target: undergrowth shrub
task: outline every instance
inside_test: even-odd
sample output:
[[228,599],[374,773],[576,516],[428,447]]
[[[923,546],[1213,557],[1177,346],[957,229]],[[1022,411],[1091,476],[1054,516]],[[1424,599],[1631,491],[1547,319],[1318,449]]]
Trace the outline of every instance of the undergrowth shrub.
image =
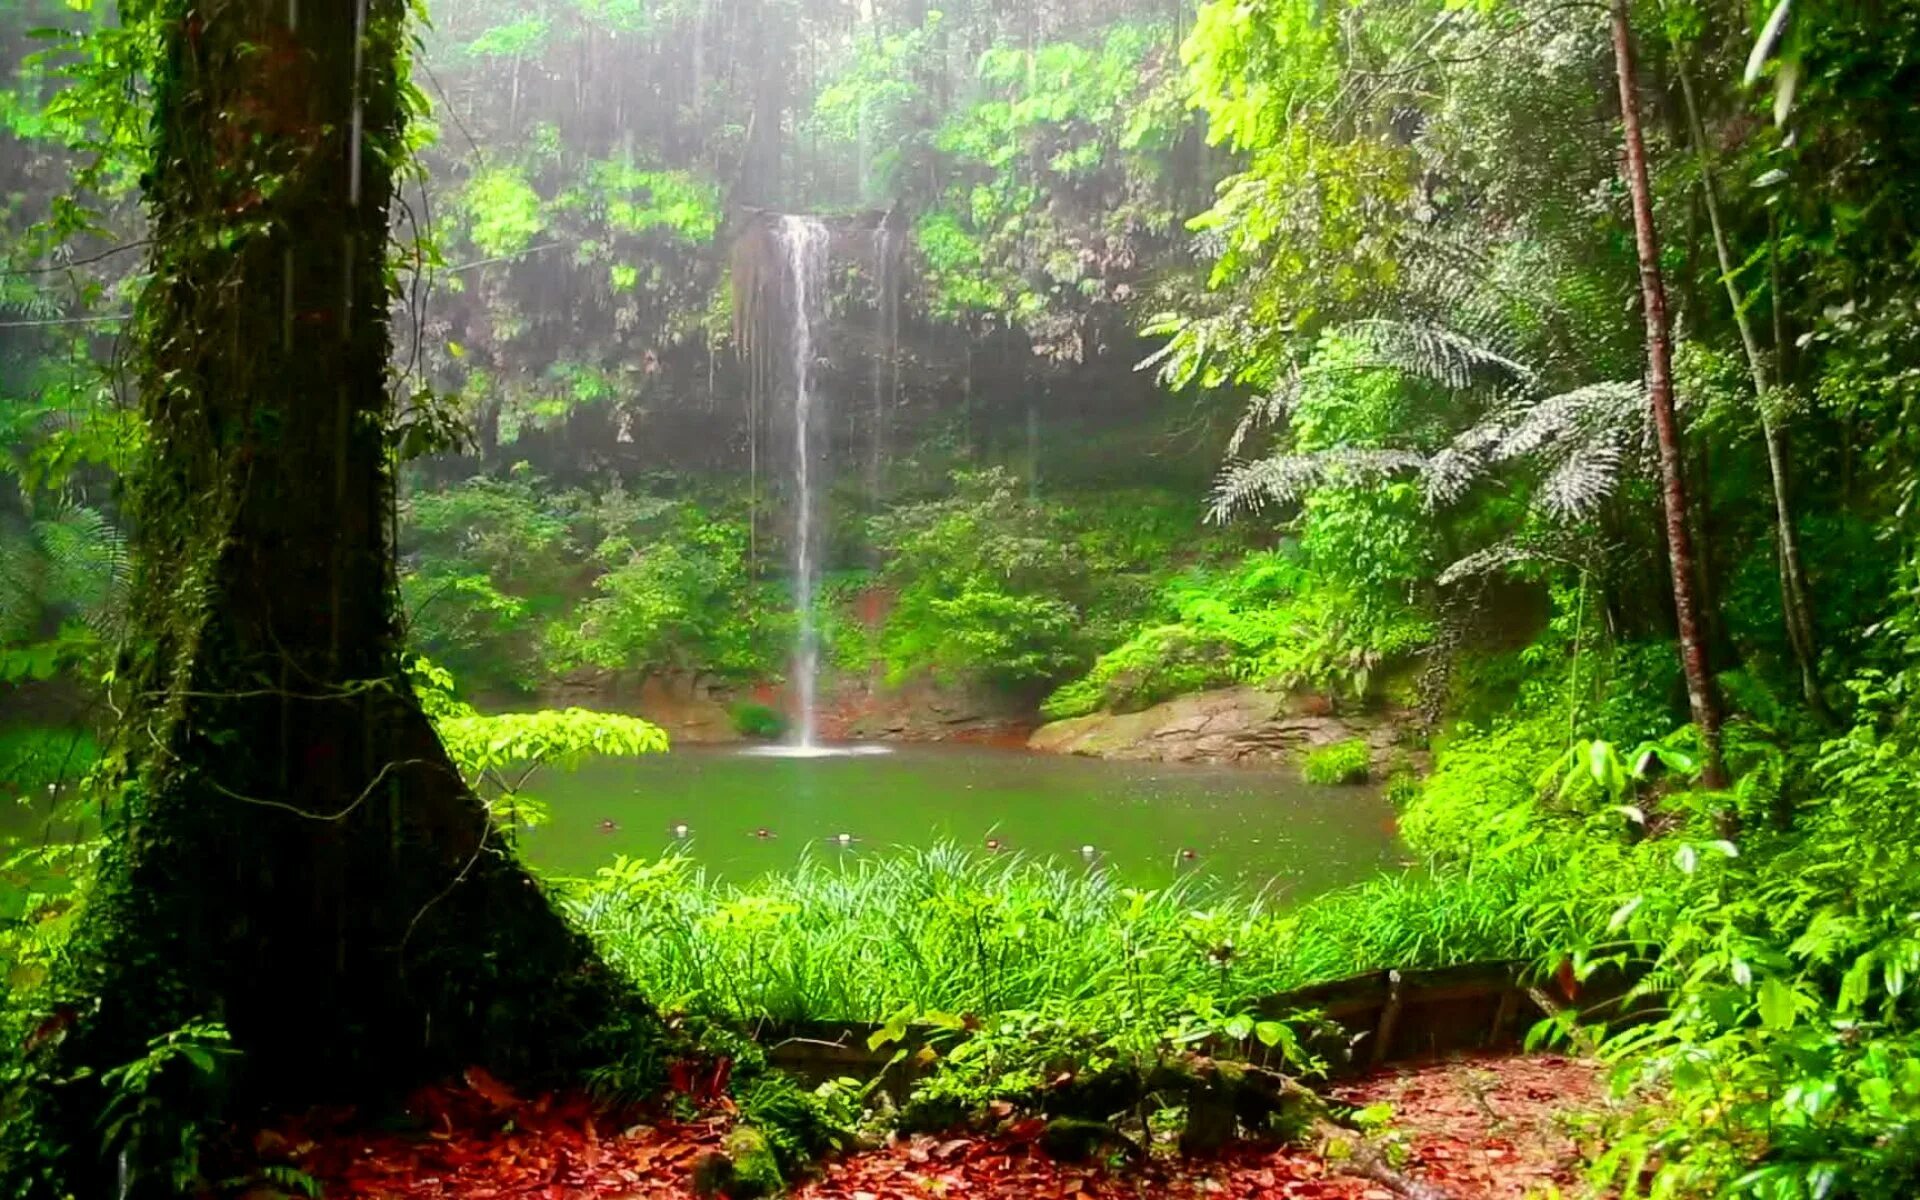
[[1307,782],[1325,785],[1361,783],[1367,781],[1371,772],[1371,751],[1367,742],[1360,738],[1352,738],[1310,750],[1302,762],[1302,774]]
[[1022,495],[1018,481],[1003,469],[955,473],[951,496],[897,507],[872,521],[873,540],[888,557],[882,578],[896,589],[896,599],[881,634],[879,648],[896,680],[923,668],[950,675],[975,675],[1005,686],[1025,687],[1052,682],[1085,662],[1084,611],[1090,595],[1089,564],[1073,551],[1059,516],[1046,505]]
[[[1545,638],[1508,718],[1453,731],[1438,748],[1435,770],[1401,818],[1405,837],[1447,873],[1522,872],[1493,915],[1536,970],[1574,985],[1630,986],[1619,1006],[1640,1010],[1642,1021],[1588,1029],[1585,1044],[1599,1044],[1623,1098],[1591,1167],[1595,1186],[1622,1197],[1736,1196],[1767,1200],[1912,1195],[1920,1176],[1920,1015],[1911,981],[1920,971],[1920,884],[1910,866],[1919,853],[1920,752],[1899,735],[1903,691],[1870,674],[1855,681],[1856,725],[1823,743],[1803,712],[1777,696],[1762,672],[1729,673],[1722,684],[1744,715],[1725,731],[1731,791],[1709,792],[1691,784],[1692,732],[1633,744],[1670,714],[1671,648],[1649,643],[1604,647],[1587,662],[1560,656]],[[1536,1033],[1567,1037],[1576,1019],[1569,1014]],[[1572,736],[1602,726],[1615,741]],[[1727,840],[1727,813],[1737,814],[1738,841]]]
[[1053,720],[1100,711],[1132,712],[1176,695],[1239,683],[1285,688],[1316,688],[1364,696],[1377,684],[1381,667],[1405,659],[1432,639],[1432,626],[1415,608],[1379,597],[1365,604],[1338,584],[1310,571],[1296,550],[1255,551],[1229,567],[1194,566],[1167,580],[1159,600],[1164,619],[1139,629],[1118,647],[1100,656],[1086,675],[1053,692],[1042,709]]
[[763,740],[774,740],[783,736],[787,728],[787,721],[779,711],[767,705],[751,702],[742,702],[733,705],[730,711],[730,718],[735,732],[744,737]]
[[411,492],[401,506],[402,586],[411,644],[482,690],[529,692],[545,681],[583,667],[639,672],[668,669],[700,670],[738,677],[765,675],[782,660],[792,619],[779,585],[754,578],[747,566],[749,532],[737,498],[726,494],[673,499],[628,491],[618,483],[595,490],[554,487],[522,465],[500,478],[481,475],[443,488]]

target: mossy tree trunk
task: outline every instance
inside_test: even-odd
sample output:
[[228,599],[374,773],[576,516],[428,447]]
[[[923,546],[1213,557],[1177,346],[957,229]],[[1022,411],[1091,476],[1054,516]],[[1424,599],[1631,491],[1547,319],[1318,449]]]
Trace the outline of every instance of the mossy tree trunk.
[[[243,1057],[235,1100],[281,1104],[398,1086],[476,1062],[521,1074],[609,1049],[585,1039],[643,1015],[492,835],[488,814],[453,769],[403,677],[393,569],[388,229],[403,128],[404,1],[164,0],[153,14],[166,49],[155,84],[154,161],[145,181],[155,247],[143,314],[141,388],[151,454],[131,493],[137,572],[130,633],[117,669],[123,717],[107,851],[78,935],[72,972],[55,987],[61,1037],[41,1053],[70,1073],[138,1058],[149,1039],[194,1018],[224,1021]],[[68,1134],[85,1181],[104,1095],[95,1076],[48,1090],[42,1115]]]

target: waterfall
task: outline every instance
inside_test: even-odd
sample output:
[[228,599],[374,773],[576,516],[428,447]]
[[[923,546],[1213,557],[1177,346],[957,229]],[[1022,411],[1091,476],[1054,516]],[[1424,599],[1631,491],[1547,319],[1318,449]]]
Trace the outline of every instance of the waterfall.
[[825,225],[814,218],[786,214],[779,219],[776,235],[787,262],[786,300],[789,305],[793,399],[796,510],[793,546],[797,631],[793,657],[798,745],[812,749],[817,739],[817,679],[819,664],[819,637],[814,610],[820,570],[817,547],[815,409],[813,386],[815,308],[823,303],[830,235]]
[[876,347],[872,356],[872,405],[867,486],[867,497],[871,511],[877,512],[884,492],[888,428],[892,408],[899,400],[899,311],[895,264],[898,254],[899,237],[884,218],[873,232],[872,252],[874,261]]

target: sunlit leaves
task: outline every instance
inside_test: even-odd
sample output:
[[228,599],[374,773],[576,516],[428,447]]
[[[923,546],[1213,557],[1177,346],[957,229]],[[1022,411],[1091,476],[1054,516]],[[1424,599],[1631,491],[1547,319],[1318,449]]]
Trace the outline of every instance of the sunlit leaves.
[[462,204],[469,221],[469,236],[475,247],[488,256],[501,257],[517,254],[527,249],[546,226],[540,197],[524,177],[510,167],[494,166],[482,170],[468,184],[462,196]]
[[510,714],[449,716],[436,720],[436,727],[450,755],[468,777],[478,779],[510,767],[541,766],[571,768],[592,756],[633,756],[666,751],[667,735],[652,723],[623,715],[577,709]]
[[559,207],[586,206],[596,211],[614,233],[640,234],[661,229],[689,243],[702,243],[713,239],[721,219],[720,187],[689,172],[642,169],[616,159],[594,163],[587,169],[585,186],[560,198]]
[[539,53],[546,43],[551,33],[551,21],[544,16],[526,15],[515,20],[490,27],[466,45],[465,54],[477,59],[522,58]]
[[[1117,23],[1096,38],[988,48],[977,63],[978,88],[974,97],[945,115],[926,144],[910,140],[908,151],[939,163],[929,176],[943,181],[939,195],[916,220],[915,236],[930,278],[930,307],[941,318],[992,321],[1026,329],[1038,353],[1061,362],[1087,358],[1083,314],[1106,305],[1125,304],[1135,293],[1139,276],[1154,262],[1179,252],[1169,239],[1177,218],[1169,198],[1176,186],[1162,157],[1187,125],[1170,68],[1169,31],[1152,24]],[[866,129],[894,129],[923,97],[899,91],[900,77],[868,78],[864,57],[852,76],[828,90],[829,112],[845,114],[855,91],[866,98]],[[907,53],[909,44],[888,41],[889,52]],[[872,106],[896,110],[881,118]]]

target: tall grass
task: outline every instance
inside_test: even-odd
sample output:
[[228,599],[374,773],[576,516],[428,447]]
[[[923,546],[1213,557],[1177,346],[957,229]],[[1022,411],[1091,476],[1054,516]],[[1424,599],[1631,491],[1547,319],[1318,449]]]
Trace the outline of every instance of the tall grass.
[[718,883],[683,858],[621,861],[592,879],[563,885],[576,918],[644,992],[666,1007],[753,1019],[885,1021],[904,1011],[974,1013],[1071,1009],[1094,1021],[1132,1022],[1165,1018],[1203,1002],[1225,1009],[1277,991],[1380,967],[1431,967],[1528,954],[1533,935],[1510,917],[1552,886],[1553,862],[1523,854],[1473,868],[1428,868],[1380,878],[1288,909],[1189,881],[1158,890],[1132,890],[1107,872],[942,845],[867,858],[849,867],[807,858],[794,870],[739,887]]

